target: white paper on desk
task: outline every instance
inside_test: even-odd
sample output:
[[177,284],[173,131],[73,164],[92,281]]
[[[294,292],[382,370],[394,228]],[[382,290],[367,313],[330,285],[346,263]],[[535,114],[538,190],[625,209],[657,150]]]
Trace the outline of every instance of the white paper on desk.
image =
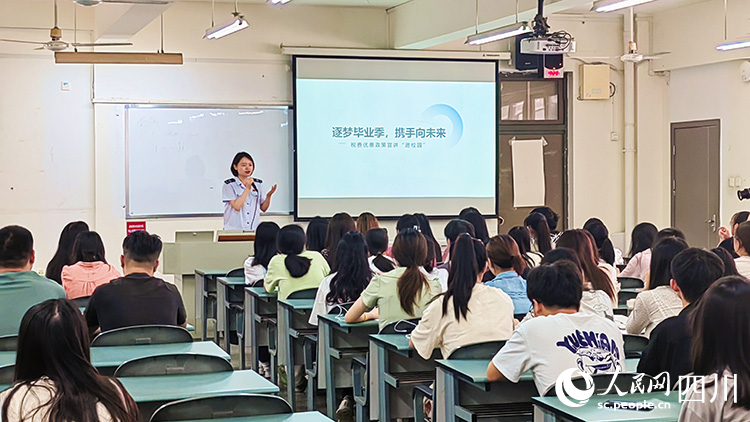
[[512,167],[513,181],[513,199],[515,208],[541,206],[545,205],[545,181],[543,148],[547,141],[542,138],[541,139],[525,140],[511,140]]

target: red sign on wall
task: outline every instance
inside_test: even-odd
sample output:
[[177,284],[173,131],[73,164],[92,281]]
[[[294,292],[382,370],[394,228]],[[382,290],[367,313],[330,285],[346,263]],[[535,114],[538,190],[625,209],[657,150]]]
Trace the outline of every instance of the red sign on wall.
[[144,221],[127,221],[126,224],[127,228],[126,232],[127,231],[126,235],[128,235],[136,231],[144,230],[145,232],[146,228],[146,222]]

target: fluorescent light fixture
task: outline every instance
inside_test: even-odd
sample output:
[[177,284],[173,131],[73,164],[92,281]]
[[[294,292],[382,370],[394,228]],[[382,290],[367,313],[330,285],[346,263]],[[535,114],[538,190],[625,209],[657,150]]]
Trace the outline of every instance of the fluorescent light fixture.
[[614,11],[629,7],[635,6],[654,1],[655,0],[601,0],[594,3],[594,10],[597,12],[602,13]]
[[105,52],[55,52],[55,63],[62,64],[160,64],[183,65],[183,57],[181,53],[127,53]]
[[211,28],[207,29],[203,38],[206,39],[218,39],[236,32],[249,27],[249,23],[245,20],[243,16],[235,12],[234,15],[234,19],[221,25],[217,25]]
[[274,5],[282,5],[288,3],[293,0],[269,0],[269,4],[270,3]]
[[524,34],[533,32],[533,30],[526,21],[522,21],[509,25],[491,30],[476,34],[467,37],[466,43],[472,45],[479,45],[491,42],[513,37]]
[[728,51],[750,47],[750,39],[741,39],[743,40],[738,40],[725,42],[716,46],[717,51]]

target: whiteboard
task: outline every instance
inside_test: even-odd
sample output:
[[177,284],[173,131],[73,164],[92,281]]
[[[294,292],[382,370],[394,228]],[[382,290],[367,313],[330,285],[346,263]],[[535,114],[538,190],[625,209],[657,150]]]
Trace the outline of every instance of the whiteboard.
[[221,196],[223,181],[232,177],[230,166],[236,152],[246,151],[253,157],[256,167],[253,176],[261,179],[267,190],[274,184],[279,185],[267,212],[289,214],[293,208],[293,161],[292,114],[288,107],[259,107],[203,108],[176,106],[130,105],[126,107],[126,193],[127,217],[222,216],[224,207]]

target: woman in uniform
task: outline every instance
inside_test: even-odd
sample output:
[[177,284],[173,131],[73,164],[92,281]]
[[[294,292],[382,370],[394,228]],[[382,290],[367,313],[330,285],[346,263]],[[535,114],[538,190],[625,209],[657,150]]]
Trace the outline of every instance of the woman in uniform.
[[266,192],[261,181],[252,177],[255,167],[253,158],[247,152],[239,152],[235,156],[230,167],[233,177],[224,181],[222,192],[222,199],[224,203],[224,230],[231,230],[254,231],[260,223],[260,213],[268,210],[272,197],[278,186],[274,185]]

